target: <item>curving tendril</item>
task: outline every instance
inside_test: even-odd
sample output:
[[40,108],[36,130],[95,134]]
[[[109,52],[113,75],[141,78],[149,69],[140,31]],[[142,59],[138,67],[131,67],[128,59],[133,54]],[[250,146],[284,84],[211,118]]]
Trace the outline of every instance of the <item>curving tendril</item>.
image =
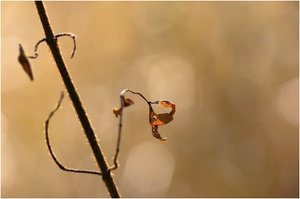
[[58,165],[58,167],[64,171],[72,172],[77,173],[84,173],[89,174],[102,175],[101,173],[96,171],[84,170],[68,168],[64,166],[59,162],[54,153],[51,146],[50,142],[48,128],[49,130],[49,124],[50,120],[57,110],[59,109],[62,102],[64,96],[64,92],[62,92],[60,98],[56,107],[49,115],[45,123],[45,130],[46,140],[47,146],[51,156],[56,164]]
[[73,39],[73,43],[74,45],[73,50],[71,54],[71,57],[72,59],[74,55],[76,50],[76,38],[77,38],[75,34],[64,32],[65,33],[60,33],[55,36],[56,40],[58,37],[64,36],[68,36],[72,38]]
[[33,59],[37,58],[38,57],[38,53],[37,52],[39,44],[47,40],[45,39],[47,38],[42,38],[44,39],[39,40],[35,46],[34,51],[35,55],[34,53],[34,56],[28,56],[28,58]]

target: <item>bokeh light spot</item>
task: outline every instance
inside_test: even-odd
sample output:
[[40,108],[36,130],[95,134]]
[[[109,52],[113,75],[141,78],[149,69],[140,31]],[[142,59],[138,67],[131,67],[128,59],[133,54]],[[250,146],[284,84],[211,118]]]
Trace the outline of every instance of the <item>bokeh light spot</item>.
[[172,179],[173,174],[175,165],[174,157],[163,144],[164,143],[150,141],[142,143],[133,148],[130,153],[125,166],[125,170],[122,183],[123,195],[127,197],[162,197],[167,191],[169,186]]
[[290,124],[297,125],[299,124],[299,117],[298,113],[299,109],[299,97],[298,99],[299,93],[299,78],[295,78],[291,80],[282,84],[282,85],[279,89],[277,99],[277,107],[279,112]]

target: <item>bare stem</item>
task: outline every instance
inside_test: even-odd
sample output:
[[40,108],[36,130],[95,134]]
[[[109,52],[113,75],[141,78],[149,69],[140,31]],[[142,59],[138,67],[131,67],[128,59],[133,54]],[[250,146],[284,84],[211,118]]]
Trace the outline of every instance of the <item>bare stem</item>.
[[46,41],[51,51],[57,66],[61,75],[70,97],[77,114],[93,152],[98,165],[100,169],[102,174],[102,178],[107,187],[111,197],[120,197],[118,190],[111,173],[108,167],[106,160],[100,146],[98,142],[86,112],[84,109],[78,93],[68,71],[62,56],[58,45],[57,40],[52,30],[44,5],[42,1],[35,1],[38,12],[46,37]]

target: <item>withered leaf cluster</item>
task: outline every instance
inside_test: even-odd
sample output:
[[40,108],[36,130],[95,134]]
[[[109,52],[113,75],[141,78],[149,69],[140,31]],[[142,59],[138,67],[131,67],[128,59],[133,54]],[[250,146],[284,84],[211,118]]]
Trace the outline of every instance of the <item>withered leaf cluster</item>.
[[166,137],[162,137],[158,131],[158,126],[161,126],[170,122],[174,119],[174,115],[176,111],[176,105],[173,103],[167,100],[159,100],[159,101],[152,103],[155,104],[160,104],[167,108],[172,108],[172,110],[168,113],[166,113],[156,114],[153,109],[151,105],[151,103],[149,103],[149,122],[152,128],[152,135],[156,138],[161,140],[162,141],[166,141]]
[[[139,95],[148,103],[149,109],[149,122],[151,126],[152,134],[154,137],[162,141],[166,141],[166,137],[162,137],[158,131],[158,126],[161,126],[167,124],[173,120],[174,119],[174,115],[176,111],[176,105],[170,101],[168,100],[160,100],[155,102],[151,102],[146,99],[143,95],[137,92],[131,91],[130,89],[126,89],[121,92],[120,96],[121,100],[121,107],[119,108],[115,108],[114,107],[113,112],[117,118],[118,117],[122,115],[122,111],[124,107],[127,107],[135,103],[131,99],[127,98],[125,98],[123,94],[128,91],[134,94],[138,94]],[[168,113],[162,113],[158,114],[153,110],[152,105],[153,104],[159,104],[167,108],[171,108],[171,111]]]
[[121,110],[125,107],[127,107],[135,103],[129,98],[128,98],[124,99],[126,98],[122,95],[120,96],[121,98],[121,107],[119,108],[113,108],[113,112],[117,118],[118,117],[121,115]]

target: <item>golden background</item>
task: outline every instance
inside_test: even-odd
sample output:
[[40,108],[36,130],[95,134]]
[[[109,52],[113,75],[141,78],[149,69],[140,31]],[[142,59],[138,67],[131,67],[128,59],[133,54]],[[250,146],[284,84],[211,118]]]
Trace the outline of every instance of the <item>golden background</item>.
[[[299,2],[45,2],[54,33],[71,32],[77,35],[77,49],[74,59],[69,59],[74,44],[69,37],[59,37],[59,43],[66,63],[87,111],[108,162],[111,166],[116,144],[119,120],[112,114],[112,107],[119,107],[119,93],[126,88],[141,92],[148,100],[170,99],[177,107],[175,118],[171,123],[159,128],[160,133],[168,138],[165,143],[153,138],[148,120],[148,107],[142,99],[129,93],[125,94],[136,103],[124,110],[123,132],[119,162],[121,167],[112,173],[123,197],[299,197],[299,117],[298,113],[299,77]],[[45,143],[44,123],[50,111],[54,109],[64,86],[46,42],[39,46],[39,58],[30,60],[35,79],[32,83],[18,62],[18,44],[21,43],[26,53],[32,55],[36,42],[45,36],[35,7],[34,2],[1,2],[2,52],[1,90],[2,96],[1,129],[2,150],[1,179],[2,197],[109,197],[106,187],[99,176],[65,172],[60,170],[50,156]],[[98,170],[70,100],[65,99],[60,109],[50,123],[50,135],[53,149],[60,161],[67,167]],[[166,109],[155,106],[156,111],[165,113]]]

